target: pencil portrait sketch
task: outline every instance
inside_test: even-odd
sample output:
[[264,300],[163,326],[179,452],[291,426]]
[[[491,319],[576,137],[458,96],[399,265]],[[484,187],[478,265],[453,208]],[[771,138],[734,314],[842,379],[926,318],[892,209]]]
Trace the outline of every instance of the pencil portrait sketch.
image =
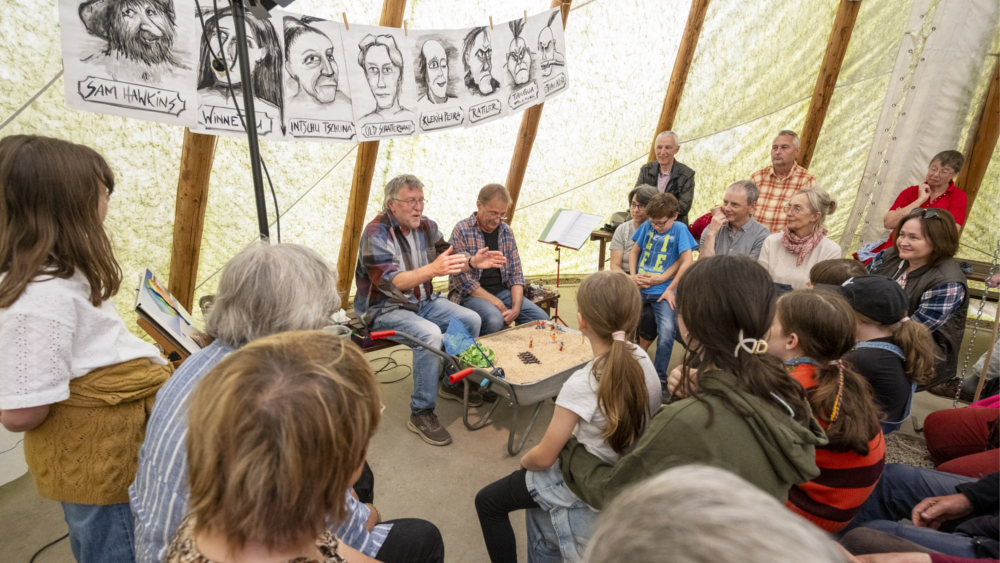
[[521,19],[509,21],[509,25],[513,38],[508,48],[506,56],[506,69],[510,76],[515,88],[520,87],[528,83],[531,79],[532,57],[526,41],[521,35],[525,25],[525,21]]
[[390,35],[368,35],[363,38],[359,44],[359,53],[358,62],[363,70],[377,107],[361,118],[366,121],[392,121],[405,118],[414,119],[412,111],[402,106],[400,99],[402,87],[404,64],[402,52],[398,48],[394,37]]
[[543,77],[548,77],[552,74],[554,67],[565,65],[565,58],[563,54],[558,51],[558,47],[553,30],[553,22],[560,16],[560,12],[556,9],[550,16],[547,24],[541,31],[538,36],[538,50],[541,60],[540,64]]
[[457,53],[457,49],[441,37],[431,37],[418,44],[418,55],[416,63],[416,81],[419,95],[418,103],[426,100],[433,104],[444,104],[458,97],[452,92],[453,82],[450,71],[451,67],[450,61]]
[[79,4],[78,15],[88,34],[103,41],[103,47],[97,52],[83,54],[82,62],[102,66],[112,79],[125,81],[135,81],[158,85],[174,77],[177,70],[186,68],[175,50],[175,38],[177,34],[176,18],[172,0],[89,0]]
[[482,97],[496,94],[500,87],[500,82],[492,75],[493,61],[492,62],[493,52],[489,31],[483,26],[471,29],[463,41],[463,51],[462,58],[465,71],[465,83],[468,89],[473,95]]
[[341,85],[343,77],[335,56],[340,45],[339,36],[336,47],[332,39],[315,24],[326,21],[309,16],[297,17],[285,16],[283,20],[286,97],[286,112],[298,116],[305,116],[316,111],[324,112],[334,109],[348,112],[342,116],[351,121],[351,98]]

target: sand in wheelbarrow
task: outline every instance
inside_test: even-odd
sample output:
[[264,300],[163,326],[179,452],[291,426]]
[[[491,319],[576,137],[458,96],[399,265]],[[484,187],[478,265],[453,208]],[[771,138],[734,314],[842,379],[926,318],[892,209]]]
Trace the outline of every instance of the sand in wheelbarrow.
[[[480,338],[478,341],[492,349],[496,355],[496,365],[504,369],[507,382],[518,384],[524,384],[540,380],[593,359],[593,353],[589,341],[578,332],[569,330],[557,331],[549,328],[537,329],[535,323],[528,323],[515,328],[506,330]],[[528,351],[537,359],[539,363],[526,363],[518,356]]]

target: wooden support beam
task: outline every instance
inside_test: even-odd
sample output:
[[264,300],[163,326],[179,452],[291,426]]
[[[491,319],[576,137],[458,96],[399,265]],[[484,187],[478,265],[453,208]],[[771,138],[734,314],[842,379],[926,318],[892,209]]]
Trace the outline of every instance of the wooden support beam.
[[171,261],[168,289],[188,311],[192,311],[208,195],[209,182],[216,144],[216,136],[194,133],[185,128],[176,200]]
[[956,185],[966,193],[968,200],[967,217],[971,217],[972,208],[1000,135],[1000,57],[998,57],[978,122],[975,127],[974,132],[970,137],[964,153],[966,158],[965,165],[956,180]]
[[655,160],[655,139],[658,134],[664,131],[672,130],[673,125],[685,85],[687,76],[691,66],[709,4],[709,0],[692,0],[686,24],[675,60],[671,76],[661,112],[654,134],[654,138],[651,145],[649,161]]
[[[370,193],[371,184],[377,158],[379,145],[379,141],[367,141],[359,144],[340,249],[337,262],[338,282],[338,292],[345,307],[347,303],[351,286],[354,280],[354,271]],[[379,26],[401,28],[407,0],[384,0]]]
[[[544,105],[544,103],[529,108],[523,112],[522,120],[513,153],[505,186],[510,194],[512,199],[508,212],[506,221],[509,225],[513,218],[517,205],[519,194],[524,178]],[[566,24],[572,0],[552,0],[550,8],[561,8],[561,16],[564,29]]]
[[809,168],[830,102],[835,90],[839,74],[860,8],[861,0],[841,0],[836,14],[824,57],[811,100],[800,139],[801,151],[798,164],[804,168]]

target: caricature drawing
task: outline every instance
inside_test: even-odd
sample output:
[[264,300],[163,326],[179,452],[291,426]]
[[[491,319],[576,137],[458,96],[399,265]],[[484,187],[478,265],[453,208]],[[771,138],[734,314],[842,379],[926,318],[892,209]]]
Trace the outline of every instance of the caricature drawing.
[[288,112],[305,115],[312,111],[321,110],[325,111],[345,106],[346,111],[350,112],[351,99],[340,85],[341,71],[334,57],[334,44],[326,34],[311,24],[323,20],[305,15],[301,19],[287,16],[283,19],[286,88]]
[[526,42],[521,36],[524,26],[524,20],[517,19],[509,22],[510,28],[513,34],[513,39],[509,45],[506,57],[506,68],[512,79],[515,87],[519,87],[526,84],[530,81],[531,55]]
[[554,11],[549,18],[547,25],[540,32],[538,38],[538,52],[540,52],[542,73],[545,77],[551,76],[554,66],[565,66],[565,58],[563,54],[558,52],[555,37],[552,29],[552,25],[555,19],[560,16],[560,11]]
[[[236,46],[236,38],[231,8],[224,7],[205,20],[205,35],[202,39],[197,87],[202,104],[231,106],[229,87],[231,82],[233,96],[242,103],[242,86],[244,77],[241,76]],[[248,56],[251,69],[250,81],[253,87],[255,102],[261,103],[263,107],[256,107],[256,111],[274,110],[276,118],[282,106],[281,71],[282,55],[277,34],[269,22],[259,20],[248,13],[246,19]]]
[[405,118],[415,119],[413,112],[400,104],[399,97],[402,89],[403,71],[403,56],[396,44],[394,37],[390,35],[374,35],[368,34],[361,40],[358,61],[364,72],[371,91],[377,104],[375,110],[363,116],[362,120],[375,121],[380,120],[395,120]]
[[89,0],[80,4],[78,15],[89,35],[105,40],[105,46],[98,52],[82,58],[84,62],[103,66],[109,75],[116,80],[138,81],[154,84],[162,84],[166,78],[173,78],[175,70],[184,68],[174,50],[174,43],[176,35],[176,21],[172,0]]
[[437,39],[428,39],[421,45],[417,62],[417,84],[421,94],[417,102],[426,100],[433,104],[441,104],[446,103],[451,99],[456,99],[456,95],[448,93],[450,79],[449,50],[454,52],[453,47],[447,46]]
[[488,96],[496,93],[500,86],[499,82],[492,75],[492,49],[490,37],[485,26],[474,28],[467,34],[463,42],[463,62],[466,73],[464,81],[470,92],[477,96]]

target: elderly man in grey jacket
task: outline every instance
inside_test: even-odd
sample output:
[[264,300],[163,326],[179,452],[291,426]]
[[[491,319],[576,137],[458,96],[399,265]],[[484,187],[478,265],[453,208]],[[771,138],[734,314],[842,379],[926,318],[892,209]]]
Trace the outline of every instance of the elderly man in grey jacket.
[[657,187],[660,193],[670,193],[676,197],[680,205],[677,221],[688,224],[688,214],[692,204],[695,186],[695,171],[674,158],[679,150],[679,138],[677,134],[671,131],[663,131],[656,137],[655,146],[656,160],[643,165],[640,170],[635,186],[648,185]]

